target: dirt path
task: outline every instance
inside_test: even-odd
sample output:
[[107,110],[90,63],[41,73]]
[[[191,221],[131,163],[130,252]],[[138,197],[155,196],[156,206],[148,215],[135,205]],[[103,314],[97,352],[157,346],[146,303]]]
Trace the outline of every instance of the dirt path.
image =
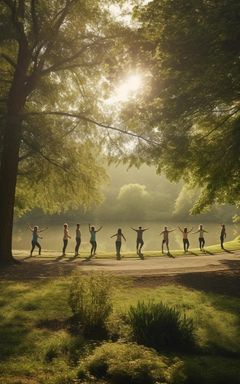
[[139,287],[148,287],[152,288],[163,285],[171,284],[188,287],[192,289],[239,297],[240,287],[240,250],[233,253],[224,253],[212,255],[207,254],[199,256],[190,255],[176,258],[170,258],[166,256],[160,257],[149,257],[144,260],[129,258],[119,261],[112,259],[93,259],[89,261],[79,258],[62,258],[36,257],[26,258],[20,265],[16,265],[0,270],[0,280],[20,281],[33,280],[43,280],[50,279],[62,276],[67,276],[76,271],[83,273],[91,271],[105,271],[122,276],[131,277],[136,288]]
[[233,253],[208,254],[204,254],[200,256],[186,255],[174,258],[166,256],[156,257],[149,257],[142,260],[135,258],[125,258],[119,261],[115,259],[100,259],[96,258],[89,260],[72,257],[65,258],[61,257],[51,258],[42,256],[38,257],[28,257],[19,265],[11,266],[0,271],[0,278],[19,279],[40,279],[53,277],[70,274],[74,271],[82,272],[97,271],[104,271],[129,276],[158,276],[183,274],[187,273],[219,271],[236,270],[240,270],[240,250]]

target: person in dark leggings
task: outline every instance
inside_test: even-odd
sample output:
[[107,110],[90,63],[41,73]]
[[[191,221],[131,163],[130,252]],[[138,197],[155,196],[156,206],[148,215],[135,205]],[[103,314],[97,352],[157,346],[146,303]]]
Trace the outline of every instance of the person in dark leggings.
[[69,228],[67,223],[65,223],[63,227],[64,227],[63,240],[63,246],[62,255],[65,256],[66,254],[66,250],[68,243],[68,239],[71,239],[71,236],[69,234]]
[[121,254],[120,254],[122,242],[122,237],[126,242],[126,239],[122,232],[121,228],[119,228],[116,234],[112,235],[111,238],[116,237],[116,241],[115,244],[116,248],[116,252],[117,260],[120,260],[121,258]]
[[39,255],[41,255],[41,246],[38,240],[43,238],[40,236],[39,237],[39,233],[44,231],[49,227],[44,228],[40,230],[38,226],[30,227],[32,226],[28,225],[29,230],[32,232],[32,247],[30,252],[30,256],[32,256],[32,254],[36,246],[38,247],[39,251]]
[[221,228],[220,237],[221,248],[224,249],[224,241],[226,238],[226,229],[224,224],[221,224]]
[[81,242],[81,235],[80,228],[80,224],[77,224],[76,229],[76,239],[75,237],[76,241],[75,252],[75,256],[78,256],[79,254],[79,250]]
[[144,232],[150,228],[144,228],[144,229],[140,226],[141,227],[137,227],[139,228],[137,229],[131,227],[131,229],[135,231],[137,233],[136,246],[136,252],[139,257],[143,256],[141,252],[142,248],[144,244],[143,237],[143,232]]
[[199,233],[199,245],[200,251],[204,251],[205,240],[204,237],[204,233],[207,233],[207,231],[203,229],[203,225],[201,223],[199,226],[199,229],[196,231],[192,233],[196,234],[194,233]]
[[90,239],[90,243],[92,247],[91,248],[90,257],[95,256],[96,254],[97,245],[96,238],[96,233],[100,231],[102,228],[102,226],[100,227],[96,230],[94,226],[90,226],[90,223],[89,225]]
[[173,232],[174,231],[176,230],[174,229],[170,229],[170,231],[166,225],[163,230],[163,231],[159,234],[163,236],[162,245],[162,255],[164,252],[164,244],[166,245],[167,251],[167,255],[170,256],[171,256],[169,249],[169,233]]
[[183,244],[184,252],[188,252],[189,246],[188,234],[194,229],[192,227],[191,230],[188,231],[187,228],[188,227],[184,227],[183,231],[180,227],[178,227],[181,232],[182,232],[183,238]]

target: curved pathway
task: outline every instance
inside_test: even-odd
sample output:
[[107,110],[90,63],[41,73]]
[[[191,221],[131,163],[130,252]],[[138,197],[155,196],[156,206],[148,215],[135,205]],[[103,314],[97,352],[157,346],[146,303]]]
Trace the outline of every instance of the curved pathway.
[[67,275],[75,271],[81,272],[98,271],[104,271],[126,276],[156,276],[184,274],[188,273],[235,270],[240,270],[240,251],[226,252],[217,254],[185,255],[174,258],[166,256],[156,257],[147,257],[143,260],[136,258],[123,258],[123,260],[94,258],[90,260],[72,257],[49,257],[45,255],[38,257],[28,257],[19,265],[14,265],[0,271],[0,277],[12,279],[39,279]]

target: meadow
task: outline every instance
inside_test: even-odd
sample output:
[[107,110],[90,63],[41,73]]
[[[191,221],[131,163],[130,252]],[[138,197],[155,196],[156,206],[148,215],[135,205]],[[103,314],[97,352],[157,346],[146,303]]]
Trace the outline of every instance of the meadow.
[[[194,325],[194,334],[197,348],[193,351],[168,352],[163,351],[155,356],[151,349],[141,351],[142,363],[139,357],[141,375],[130,382],[137,383],[153,383],[158,381],[144,381],[144,370],[147,363],[153,366],[158,359],[176,366],[177,375],[173,376],[166,382],[173,383],[240,383],[239,359],[240,355],[240,326],[239,322],[240,300],[238,296],[239,288],[238,284],[235,291],[228,291],[227,284],[223,295],[212,289],[214,275],[210,274],[205,282],[198,287],[174,282],[162,282],[160,278],[156,280],[121,279],[110,275],[114,282],[110,293],[113,305],[113,309],[107,322],[108,333],[102,338],[87,336],[72,327],[72,314],[69,302],[69,296],[74,276],[64,276],[56,278],[44,278],[37,280],[25,280],[3,279],[0,284],[0,384],[38,384],[109,383],[129,383],[121,374],[130,369],[131,364],[136,364],[136,360],[131,361],[131,351],[138,347],[136,343],[131,345],[127,330],[121,319],[126,312],[140,300],[145,302],[162,303],[181,311]],[[87,377],[81,374],[81,364],[94,354],[103,345],[105,354],[117,354],[116,360],[118,373],[110,377],[97,376],[91,375]],[[123,353],[118,352],[119,345],[129,347],[129,352]],[[224,274],[220,276],[222,286],[229,283]],[[196,281],[197,275],[191,280]]]

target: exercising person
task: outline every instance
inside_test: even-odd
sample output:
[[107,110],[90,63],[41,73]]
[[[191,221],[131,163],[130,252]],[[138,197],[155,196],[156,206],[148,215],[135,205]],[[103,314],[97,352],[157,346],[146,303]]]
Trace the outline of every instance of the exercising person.
[[80,224],[77,224],[76,227],[76,235],[75,239],[76,241],[75,252],[75,256],[78,256],[79,254],[79,250],[81,242],[81,237]]
[[163,235],[162,246],[162,253],[164,253],[164,243],[166,246],[167,250],[167,254],[170,255],[169,246],[169,233],[175,231],[175,229],[173,229],[169,230],[167,226],[165,226],[163,231],[159,234],[162,235]]
[[200,224],[199,227],[200,228],[196,231],[192,233],[194,234],[199,233],[199,245],[200,251],[204,251],[205,241],[204,237],[204,233],[209,233],[205,230],[204,229],[202,224]]
[[111,238],[116,237],[115,245],[116,247],[116,254],[117,260],[120,260],[121,258],[121,254],[120,254],[122,242],[122,237],[126,242],[126,239],[122,232],[121,228],[119,228],[116,234],[112,235]]
[[220,237],[221,248],[224,249],[224,241],[226,238],[226,229],[224,224],[221,224],[221,228]]
[[137,255],[142,256],[142,255],[141,251],[144,244],[143,237],[143,232],[144,232],[150,228],[143,228],[140,226],[139,225],[138,229],[136,229],[131,227],[129,227],[137,233],[136,246],[136,251]]
[[189,247],[190,243],[189,245],[188,235],[193,229],[192,227],[188,232],[187,227],[184,227],[183,231],[180,227],[178,227],[181,232],[182,232],[183,238],[183,244],[184,252],[188,252]]
[[102,228],[102,226],[100,227],[96,230],[94,226],[90,226],[90,224],[87,226],[89,227],[90,237],[91,249],[90,257],[95,256],[96,254],[97,245],[96,238],[96,233],[100,231]]
[[39,251],[39,255],[41,255],[41,246],[38,240],[43,238],[40,236],[39,237],[39,233],[44,231],[49,228],[47,227],[40,230],[38,226],[30,227],[32,226],[28,225],[28,229],[32,232],[32,247],[30,252],[30,256],[32,256],[32,254],[36,246],[38,247]]
[[68,243],[68,239],[71,239],[71,236],[69,234],[69,228],[67,223],[66,223],[62,226],[64,227],[63,238],[63,245],[62,256],[65,256],[66,254],[66,250]]

